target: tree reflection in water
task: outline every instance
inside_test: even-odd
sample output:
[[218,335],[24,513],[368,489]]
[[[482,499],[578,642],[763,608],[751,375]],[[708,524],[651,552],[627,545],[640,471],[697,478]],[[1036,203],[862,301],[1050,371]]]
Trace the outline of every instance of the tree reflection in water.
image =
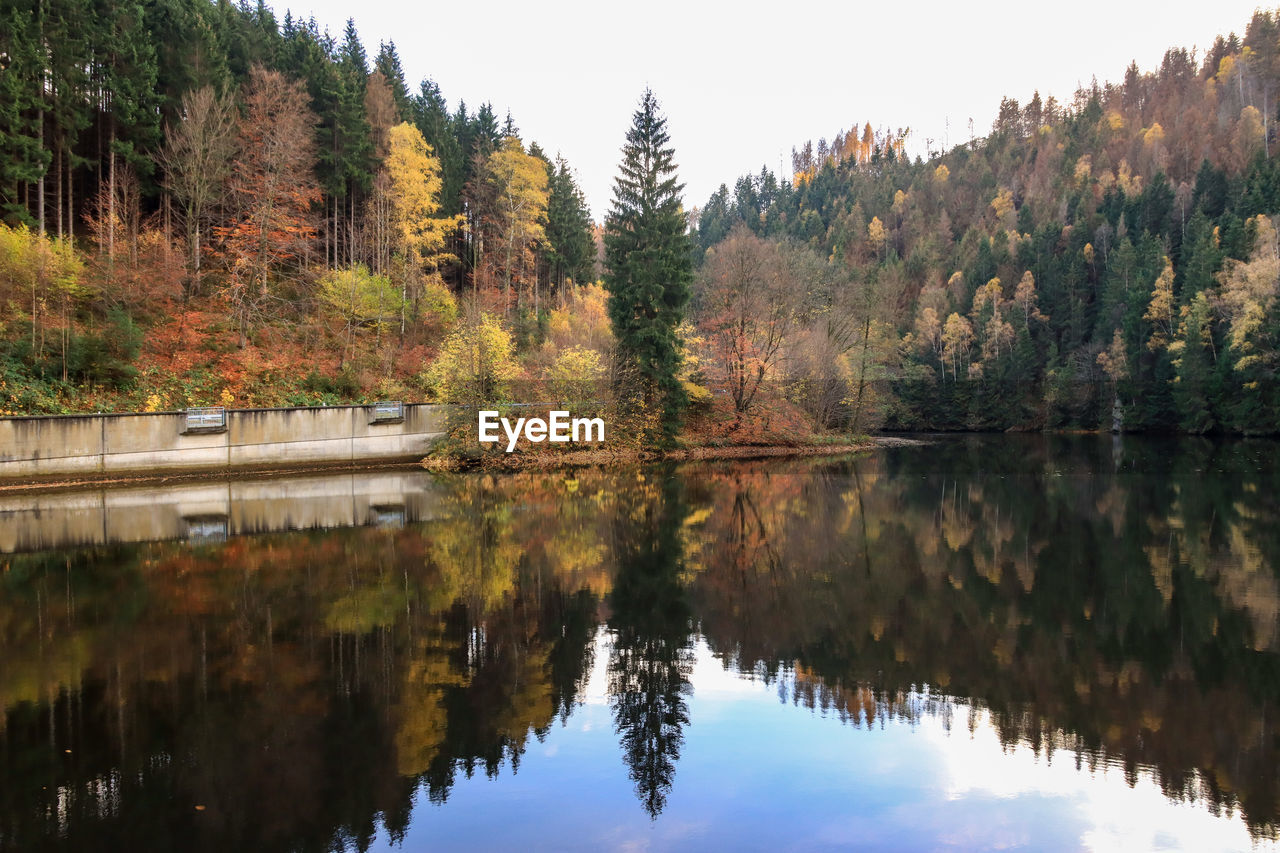
[[691,636],[692,616],[682,583],[683,560],[682,525],[686,515],[681,497],[682,485],[676,476],[656,470],[622,498],[612,526],[613,558],[616,572],[610,597],[612,644],[609,666],[609,691],[615,726],[636,792],[651,818],[656,818],[663,809],[672,786],[683,740],[683,727],[689,723],[687,699],[693,663]]
[[582,703],[599,631],[611,638],[606,688],[623,758],[643,809],[657,819],[672,792],[690,710],[694,635],[732,670],[772,680],[797,704],[830,709],[851,725],[981,708],[1006,743],[1074,752],[1082,766],[1111,761],[1150,770],[1168,795],[1241,811],[1255,835],[1274,837],[1280,810],[1280,742],[1273,711],[1280,699],[1280,461],[1272,444],[1044,439],[1004,437],[954,440],[841,462],[781,462],[448,478],[433,520],[399,527],[252,535],[201,547],[162,542],[0,557],[0,848],[316,850],[367,845],[377,829],[401,838],[418,810],[446,801],[462,777],[518,772],[532,740],[545,738]]

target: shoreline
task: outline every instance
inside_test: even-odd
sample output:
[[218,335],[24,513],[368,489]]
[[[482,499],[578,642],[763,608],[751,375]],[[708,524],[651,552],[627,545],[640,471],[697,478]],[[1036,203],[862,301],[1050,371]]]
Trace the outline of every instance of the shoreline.
[[333,474],[375,470],[413,470],[420,467],[420,462],[414,459],[394,459],[396,460],[337,463],[308,463],[229,470],[224,468],[194,469],[165,473],[123,473],[111,476],[46,478],[0,481],[0,494],[44,493],[85,488],[143,486],[199,480],[225,482],[244,480],[272,479],[285,476]]
[[158,473],[142,473],[92,477],[37,478],[0,482],[0,494],[41,494],[67,490],[155,485],[203,480],[210,481],[258,480],[289,476],[330,474],[378,470],[424,470],[440,473],[475,471],[516,471],[642,464],[663,461],[741,460],[821,456],[836,456],[869,451],[876,448],[925,444],[917,440],[886,436],[845,444],[805,445],[733,445],[718,447],[703,446],[656,452],[629,451],[575,450],[550,453],[515,453],[491,459],[451,456],[335,464],[323,463],[260,467],[233,471],[211,469]]
[[658,451],[627,450],[615,451],[592,449],[540,452],[489,454],[468,458],[458,455],[428,457],[420,463],[424,469],[437,472],[554,470],[560,468],[597,467],[642,464],[667,461],[673,462],[838,456],[866,452],[881,447],[896,447],[922,445],[926,443],[918,440],[885,436],[857,442],[803,445],[751,445],[699,446]]

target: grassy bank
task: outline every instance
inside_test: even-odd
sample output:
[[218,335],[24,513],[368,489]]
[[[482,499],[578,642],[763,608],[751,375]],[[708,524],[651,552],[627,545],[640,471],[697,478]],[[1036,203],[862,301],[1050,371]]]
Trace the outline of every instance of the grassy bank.
[[[460,421],[449,434],[421,464],[431,470],[517,470],[635,463],[660,460],[741,459],[787,456],[835,454],[862,451],[876,446],[877,441],[864,435],[816,430],[802,412],[782,398],[772,399],[746,413],[736,412],[728,397],[720,395],[692,406],[682,429],[673,442],[664,446],[646,437],[643,420],[605,411],[606,439],[599,443],[530,443],[522,437],[512,452],[506,452],[506,440],[484,445],[478,441],[475,419]],[[545,415],[541,410],[522,409],[520,416]]]

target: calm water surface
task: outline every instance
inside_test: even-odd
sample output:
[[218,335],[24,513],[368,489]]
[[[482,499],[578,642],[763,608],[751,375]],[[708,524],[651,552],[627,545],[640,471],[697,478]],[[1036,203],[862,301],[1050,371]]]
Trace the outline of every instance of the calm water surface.
[[849,460],[761,462],[492,476],[403,472],[0,498],[0,849],[136,850],[531,849],[1274,849],[1280,820],[1280,502],[1280,446],[1272,442],[956,436]]

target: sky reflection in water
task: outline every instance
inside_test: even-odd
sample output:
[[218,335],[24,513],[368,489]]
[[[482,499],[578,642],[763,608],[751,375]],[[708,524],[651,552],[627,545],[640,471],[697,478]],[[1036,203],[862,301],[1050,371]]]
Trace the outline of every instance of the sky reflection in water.
[[396,472],[47,495],[30,505],[0,497],[0,610],[0,849],[153,850],[506,849],[1244,849],[1273,847],[1280,816],[1280,579],[1280,457],[1273,442],[991,436],[949,438],[854,459],[753,462],[488,476]]
[[[779,682],[768,684],[732,671],[698,640],[690,708],[676,781],[663,812],[653,821],[638,807],[618,752],[605,675],[610,637],[603,630],[596,639],[596,663],[579,709],[522,757],[518,772],[457,781],[443,807],[421,802],[406,838],[394,844],[382,835],[377,849],[430,850],[448,849],[801,850],[844,849],[902,850],[972,849],[1225,851],[1277,849],[1275,844],[1252,839],[1239,813],[1212,815],[1204,804],[1170,800],[1145,768],[1132,788],[1116,761],[1078,768],[1072,751],[1036,755],[1028,744],[1003,747],[985,711],[977,710],[970,731],[970,703],[957,703],[946,716],[926,712],[911,720],[897,718],[856,726],[821,708],[807,708]],[[913,695],[923,707],[928,694]]]

